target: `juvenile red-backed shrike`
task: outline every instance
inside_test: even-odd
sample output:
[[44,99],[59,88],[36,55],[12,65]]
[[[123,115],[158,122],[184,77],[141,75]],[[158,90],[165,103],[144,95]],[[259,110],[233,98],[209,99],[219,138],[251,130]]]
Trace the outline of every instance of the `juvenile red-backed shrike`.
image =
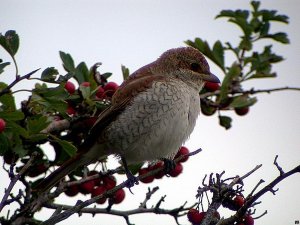
[[155,61],[135,71],[128,79],[123,82],[113,96],[111,105],[101,113],[96,123],[89,133],[88,137],[75,156],[66,162],[38,185],[38,189],[42,191],[48,190],[65,176],[78,167],[95,162],[100,158],[106,155],[115,154],[122,158],[128,164],[132,164],[147,161],[153,161],[164,158],[173,159],[179,148],[187,139],[193,130],[195,125],[196,120],[200,112],[200,100],[199,93],[206,81],[213,82],[219,82],[218,78],[210,72],[209,66],[203,55],[197,50],[191,47],[182,47],[169,50],[165,52]]

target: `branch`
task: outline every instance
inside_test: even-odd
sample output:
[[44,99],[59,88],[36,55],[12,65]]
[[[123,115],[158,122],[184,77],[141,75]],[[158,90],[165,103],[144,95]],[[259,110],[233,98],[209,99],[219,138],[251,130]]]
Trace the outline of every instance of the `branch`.
[[[83,201],[78,201],[75,206],[69,207],[67,207],[67,210],[62,213],[55,215],[51,217],[47,220],[42,223],[43,225],[47,225],[54,224],[63,220],[64,220],[69,217],[75,213],[82,212],[83,208],[84,208],[94,203],[98,200],[102,198],[106,198],[112,196],[114,192],[115,192],[120,189],[127,187],[127,180],[125,180],[125,181],[113,188],[98,196],[96,196],[88,200],[81,202]],[[165,168],[159,168],[154,170],[140,176],[137,176],[139,180],[144,178],[155,174],[164,169]],[[200,149],[197,150],[189,153],[188,155],[194,155],[200,152],[202,150]],[[181,159],[185,157],[185,155],[180,156],[173,161],[177,162],[181,160]],[[158,207],[155,207],[159,214],[164,213],[160,211]],[[135,214],[144,210],[140,209],[137,209],[137,213],[134,209]],[[174,215],[174,211],[173,209],[173,213]]]
[[21,76],[17,75],[15,80],[5,88],[0,91],[0,96],[1,96],[10,92],[11,88],[15,85],[22,80],[27,79],[29,79],[31,75],[35,73],[39,70],[41,70],[39,69],[41,68],[37,69],[23,76]]
[[21,170],[17,175],[11,177],[11,181],[7,189],[6,190],[4,195],[1,201],[0,206],[0,212],[1,212],[5,205],[10,204],[11,202],[7,200],[13,188],[16,183],[20,178],[27,170],[33,163],[38,154],[39,153],[34,152],[31,156],[31,157]]
[[[296,87],[290,87],[286,86],[288,87],[283,87],[268,89],[259,89],[255,90],[253,87],[252,89],[243,91],[244,90],[230,90],[229,93],[232,94],[250,94],[265,93],[269,93],[277,91],[283,91],[287,90],[300,91],[300,88]],[[208,92],[201,94],[200,93],[200,98],[203,99],[207,97],[217,95],[222,91],[218,90],[213,92]]]
[[[263,195],[268,192],[275,194],[276,190],[275,192],[273,189],[277,184],[285,179],[290,176],[296,173],[300,173],[300,165],[298,165],[298,166],[291,170],[285,173],[280,174],[280,175],[267,185],[255,194],[252,196],[248,196],[245,203],[236,213],[236,214],[226,219],[222,220],[221,219],[217,225],[228,225],[232,224],[244,215],[249,207],[250,207]],[[261,183],[260,181],[259,185]],[[257,188],[258,184],[256,187]]]

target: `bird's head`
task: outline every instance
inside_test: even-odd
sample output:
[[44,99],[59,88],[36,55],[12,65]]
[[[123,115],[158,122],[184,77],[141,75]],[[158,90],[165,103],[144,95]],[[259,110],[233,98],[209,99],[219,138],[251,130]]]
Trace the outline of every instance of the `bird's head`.
[[220,83],[220,81],[215,75],[210,72],[209,66],[205,58],[202,53],[198,50],[192,47],[183,47],[171,49],[163,53],[154,63],[154,67],[157,73],[174,75],[178,78],[185,80],[187,79],[197,83],[203,83],[206,81],[217,83]]

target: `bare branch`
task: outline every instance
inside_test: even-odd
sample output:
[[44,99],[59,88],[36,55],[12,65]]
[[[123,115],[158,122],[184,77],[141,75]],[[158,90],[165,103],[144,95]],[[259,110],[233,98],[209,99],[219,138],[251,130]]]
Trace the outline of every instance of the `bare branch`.
[[7,200],[13,188],[16,183],[20,178],[27,170],[33,163],[38,154],[39,153],[34,152],[31,157],[21,170],[17,175],[9,175],[14,177],[11,177],[11,181],[7,189],[6,190],[4,195],[1,201],[0,206],[0,213],[6,204],[7,206]]

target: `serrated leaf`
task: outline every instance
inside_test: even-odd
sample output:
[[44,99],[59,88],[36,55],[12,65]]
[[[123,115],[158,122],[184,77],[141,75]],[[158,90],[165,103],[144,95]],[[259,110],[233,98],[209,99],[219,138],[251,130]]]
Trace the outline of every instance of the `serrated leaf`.
[[261,10],[259,11],[263,18],[263,21],[274,21],[286,23],[289,23],[288,18],[289,20],[289,17],[285,15],[277,15],[277,11],[275,10]]
[[41,75],[41,79],[46,82],[55,82],[56,76],[57,75],[59,74],[57,69],[56,69],[53,67],[49,67],[47,68],[43,71]]
[[63,140],[60,139],[55,137],[56,136],[51,136],[53,137],[55,142],[59,144],[62,148],[62,150],[68,154],[70,156],[76,155],[75,154],[77,150],[77,148],[70,142]]
[[287,34],[282,32],[278,32],[278,33],[266,35],[265,37],[268,38],[270,38],[281,43],[286,44],[290,43],[289,38],[288,40]]
[[257,102],[257,98],[251,98],[247,95],[239,95],[241,96],[237,96],[233,97],[233,101],[230,103],[230,107],[235,108],[241,108],[250,106],[256,103]]
[[0,74],[4,72],[4,68],[9,65],[10,65],[10,62],[6,62],[4,63],[0,63]]
[[78,82],[80,84],[84,82],[90,82],[89,77],[89,71],[87,65],[83,62],[81,62],[76,68],[75,74],[74,77]]
[[123,77],[123,80],[126,80],[128,78],[130,74],[129,70],[126,66],[122,65],[121,66],[122,73]]
[[231,124],[232,120],[230,117],[226,116],[219,116],[219,124],[225,128],[226,130],[230,128],[231,128]]
[[60,51],[59,53],[60,55],[61,61],[62,59],[64,69],[68,72],[74,72],[75,68],[74,62],[73,59],[70,54]]
[[1,33],[0,36],[0,44],[13,58],[16,53],[17,53],[19,46],[19,37],[17,33],[13,30],[10,30],[6,32],[4,36]]

